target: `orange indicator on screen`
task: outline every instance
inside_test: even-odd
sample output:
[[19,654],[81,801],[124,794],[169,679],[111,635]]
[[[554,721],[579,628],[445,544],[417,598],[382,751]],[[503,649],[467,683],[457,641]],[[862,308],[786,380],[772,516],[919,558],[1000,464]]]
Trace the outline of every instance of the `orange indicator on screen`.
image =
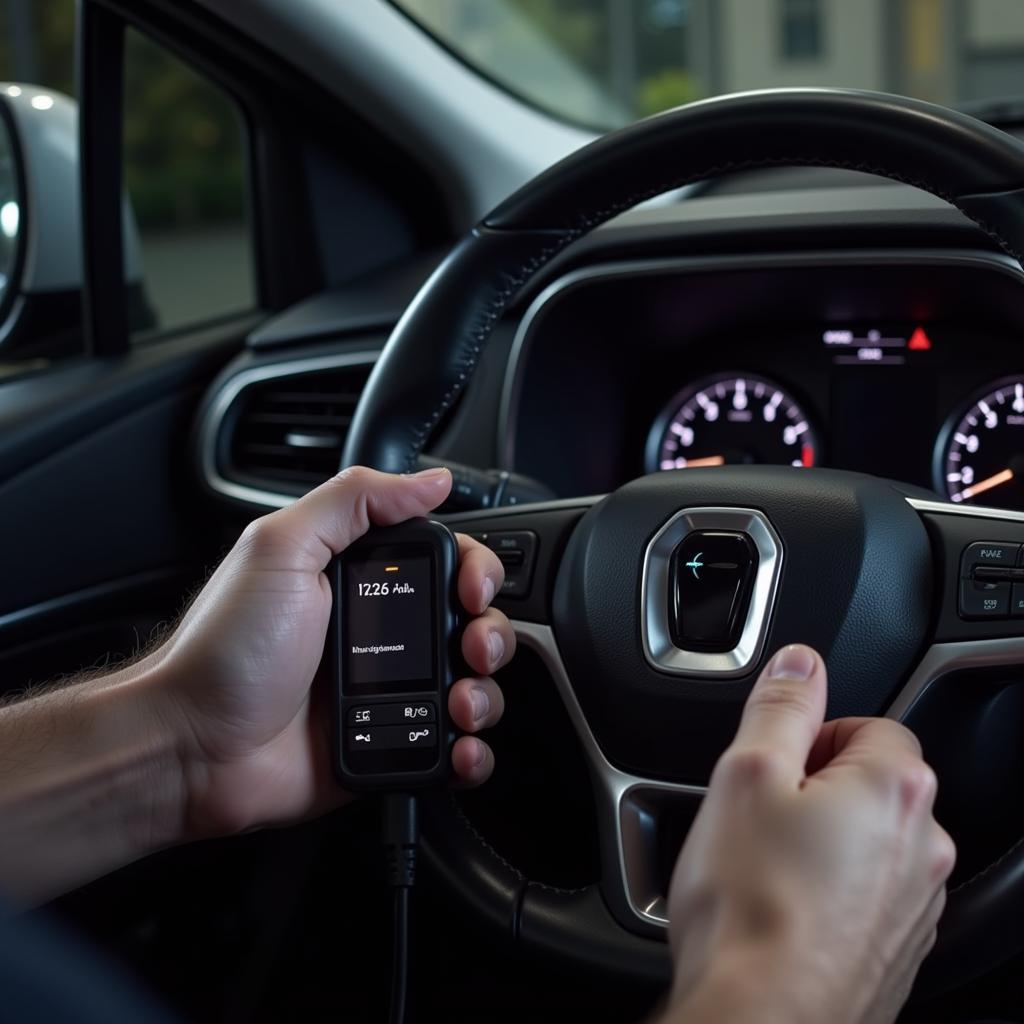
[[386,566],[385,569],[386,572],[394,572],[399,571],[399,566],[395,565],[396,566]]

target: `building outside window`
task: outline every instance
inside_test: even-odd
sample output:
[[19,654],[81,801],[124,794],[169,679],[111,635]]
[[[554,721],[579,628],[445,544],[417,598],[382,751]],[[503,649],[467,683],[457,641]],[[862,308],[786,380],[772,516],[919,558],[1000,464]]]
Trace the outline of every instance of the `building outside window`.
[[801,61],[816,60],[822,57],[824,48],[823,35],[823,13],[821,0],[779,0],[779,34],[780,56],[787,61]]

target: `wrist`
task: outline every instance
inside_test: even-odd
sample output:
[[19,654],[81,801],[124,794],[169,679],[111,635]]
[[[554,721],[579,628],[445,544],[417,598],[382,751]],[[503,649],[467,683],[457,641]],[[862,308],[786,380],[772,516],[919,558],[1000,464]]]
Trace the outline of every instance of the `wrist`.
[[[108,690],[110,703],[117,707],[117,728],[135,728],[136,740],[125,749],[123,762],[128,785],[132,780],[146,787],[145,818],[135,836],[141,855],[188,841],[186,825],[188,802],[184,756],[190,739],[187,721],[178,704],[173,679],[173,669],[163,659],[158,651],[139,663],[114,676],[103,690]],[[102,693],[97,693],[96,700],[102,699]]]
[[681,987],[679,971],[660,1024],[810,1024],[825,1019],[841,1020],[841,1016],[832,1014],[833,1008],[822,1006],[813,991],[814,981],[794,958],[788,957],[776,946],[768,941],[714,953],[706,970],[696,977],[690,977]]

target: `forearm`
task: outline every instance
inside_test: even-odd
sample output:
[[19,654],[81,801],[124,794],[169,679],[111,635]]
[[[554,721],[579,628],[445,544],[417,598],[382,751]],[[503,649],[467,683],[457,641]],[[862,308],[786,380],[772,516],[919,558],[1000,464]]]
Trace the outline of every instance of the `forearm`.
[[17,905],[34,905],[180,839],[185,799],[174,728],[159,699],[161,665],[154,657],[121,671],[51,691],[0,709],[0,889]]

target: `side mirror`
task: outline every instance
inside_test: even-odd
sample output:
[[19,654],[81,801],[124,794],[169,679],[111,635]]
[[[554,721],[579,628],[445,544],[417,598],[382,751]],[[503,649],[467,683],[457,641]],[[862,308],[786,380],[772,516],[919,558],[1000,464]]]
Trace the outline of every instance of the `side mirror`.
[[[81,292],[83,285],[78,147],[78,102],[62,94],[26,84],[0,83],[0,318],[0,358],[7,355],[51,357],[81,352]],[[127,301],[133,330],[150,326],[156,321],[145,297],[138,230],[126,197],[123,218]]]
[[20,213],[23,202],[21,179],[21,167],[16,151],[16,141],[12,124],[9,118],[0,116],[0,323],[4,320],[3,311],[8,310],[9,302],[16,293],[20,271],[20,262],[24,247]]

